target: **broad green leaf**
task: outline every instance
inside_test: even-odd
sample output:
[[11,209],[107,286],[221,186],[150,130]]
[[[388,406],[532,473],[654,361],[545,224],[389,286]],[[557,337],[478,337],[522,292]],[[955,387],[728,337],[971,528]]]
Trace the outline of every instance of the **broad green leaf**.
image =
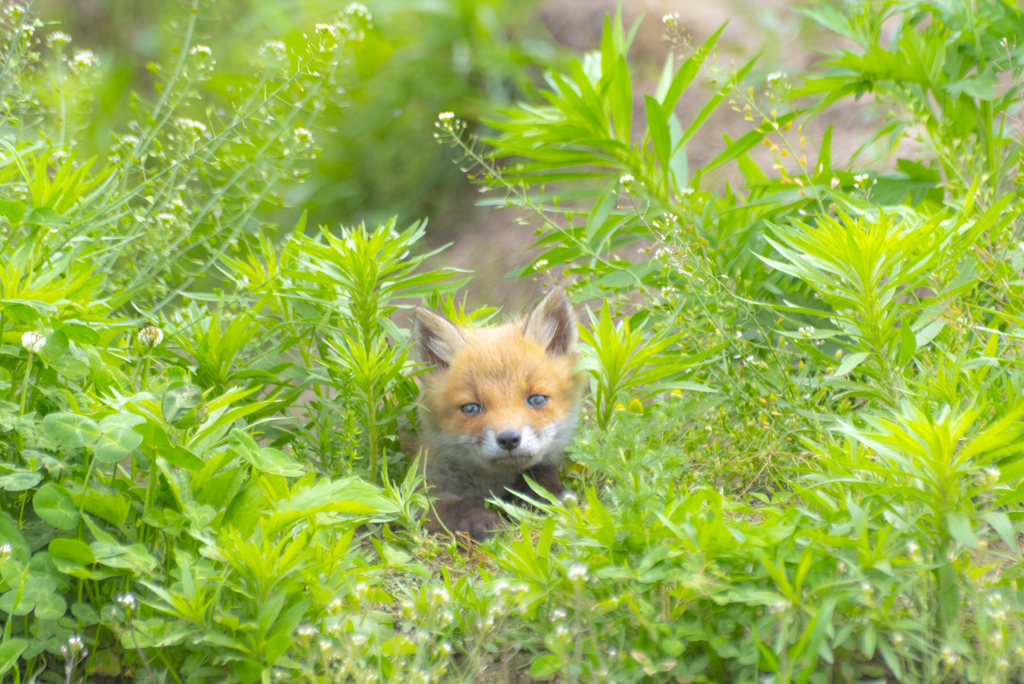
[[67,604],[63,596],[56,594],[51,594],[38,600],[34,609],[34,614],[37,619],[42,620],[56,620],[61,618],[67,613]]
[[144,436],[131,427],[123,425],[109,429],[101,434],[98,441],[93,447],[96,458],[100,461],[106,463],[115,463],[124,459],[142,443]]
[[60,446],[67,448],[76,448],[94,445],[100,438],[101,432],[96,421],[87,417],[72,413],[51,413],[44,418],[42,424],[44,432]]
[[39,488],[33,497],[33,508],[40,518],[57,528],[63,530],[73,529],[79,522],[79,512],[75,507],[69,494],[63,486],[50,482]]
[[171,424],[175,423],[180,420],[190,411],[202,403],[202,395],[199,388],[184,382],[178,382],[169,386],[165,392],[162,402],[161,409],[164,420]]
[[35,487],[41,480],[41,476],[37,473],[14,473],[0,476],[0,489],[13,492],[20,491],[24,491]]
[[91,564],[95,561],[95,557],[89,545],[80,540],[71,538],[55,538],[50,543],[48,549],[51,558],[65,558],[73,561],[83,566]]

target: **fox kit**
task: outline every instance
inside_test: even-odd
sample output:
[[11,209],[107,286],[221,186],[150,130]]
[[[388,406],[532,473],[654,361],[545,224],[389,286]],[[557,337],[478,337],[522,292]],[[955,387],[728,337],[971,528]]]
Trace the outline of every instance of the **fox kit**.
[[570,301],[564,291],[556,288],[522,321],[475,331],[461,328],[422,307],[415,312],[413,332],[420,359],[435,368],[421,376],[420,430],[425,451],[425,472],[434,501],[434,512],[426,520],[427,530],[436,533],[446,530],[482,541],[503,525],[501,516],[485,507],[483,500],[490,496],[507,497],[509,489],[531,492],[524,478],[529,477],[556,496],[564,492],[557,470],[575,425],[585,383],[585,373],[576,372],[578,323]]

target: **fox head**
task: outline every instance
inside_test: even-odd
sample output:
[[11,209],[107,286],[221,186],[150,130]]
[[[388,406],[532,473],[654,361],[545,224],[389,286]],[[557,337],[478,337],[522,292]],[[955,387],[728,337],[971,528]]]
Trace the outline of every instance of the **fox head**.
[[542,462],[555,463],[571,439],[585,382],[585,373],[576,372],[578,323],[570,301],[564,291],[556,288],[531,313],[518,322],[476,330],[462,328],[423,308],[416,310],[413,331],[420,360],[435,367],[420,377],[421,393],[420,423],[424,441],[432,456],[487,472],[518,472]]

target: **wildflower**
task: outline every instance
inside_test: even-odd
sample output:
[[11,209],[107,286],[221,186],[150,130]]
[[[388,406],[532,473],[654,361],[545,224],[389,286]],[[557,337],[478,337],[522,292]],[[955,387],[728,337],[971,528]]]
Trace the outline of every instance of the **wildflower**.
[[61,31],[54,31],[49,34],[46,39],[46,43],[48,47],[56,51],[58,51],[71,42],[71,36]]
[[190,49],[189,53],[191,56],[204,57],[211,57],[212,53],[211,49],[207,46],[203,45],[195,45]]
[[911,541],[907,545],[908,554],[914,562],[920,562],[922,559],[922,557],[919,545],[915,542]]
[[895,648],[900,649],[904,644],[904,639],[903,635],[899,632],[895,632],[891,638],[892,643]]
[[544,259],[540,259],[534,264],[533,269],[535,271],[540,271],[544,269],[548,266],[548,260]]
[[12,552],[12,547],[10,543],[6,543],[0,546],[0,560],[5,560],[11,556]]
[[674,13],[668,13],[663,15],[662,19],[663,23],[666,27],[673,27],[677,25],[679,20],[680,16],[678,12]]
[[989,486],[993,486],[998,483],[1001,476],[1001,473],[998,467],[992,466],[993,467],[986,468],[984,472],[984,483]]
[[68,639],[67,644],[68,649],[74,654],[80,652],[84,649],[84,643],[81,636],[73,633]]
[[455,117],[454,112],[450,111],[446,111],[438,114],[439,121],[444,122],[449,122],[453,121]]
[[30,354],[37,353],[42,349],[46,342],[46,337],[34,331],[30,331],[23,334],[22,338],[22,345]]
[[566,574],[569,580],[573,582],[581,581],[586,579],[589,573],[587,564],[577,562],[571,565]]
[[332,24],[326,24],[320,23],[315,25],[315,32],[320,41],[320,44],[323,49],[332,50],[337,47],[339,40],[339,32],[338,27]]
[[152,349],[161,344],[164,336],[162,330],[154,326],[147,326],[138,332],[138,342],[143,346],[149,349]]
[[768,85],[773,85],[779,82],[787,76],[786,72],[782,71],[776,71],[771,73],[766,77],[766,81]]
[[870,601],[873,596],[875,591],[873,587],[870,583],[865,581],[861,583],[861,590],[865,601]]
[[960,659],[959,654],[955,653],[950,646],[947,645],[942,647],[940,653],[940,657],[944,665],[948,667],[953,667]]
[[450,600],[450,596],[447,590],[442,587],[435,587],[430,590],[430,600],[431,604],[437,603],[440,604],[447,604]]
[[84,73],[99,66],[100,63],[98,58],[92,50],[84,49],[86,50],[77,50],[72,57],[69,63],[70,68],[76,73]]
[[207,127],[202,123],[189,118],[180,117],[175,120],[175,124],[184,131],[197,135],[203,134],[207,131]]
[[311,147],[314,143],[314,137],[311,131],[307,128],[300,126],[293,131],[293,138],[295,143],[301,150],[305,150]]
[[551,611],[551,617],[552,621],[565,619],[567,616],[567,612],[565,608],[558,607]]
[[619,179],[620,184],[628,191],[635,179],[631,174],[623,174]]
[[134,610],[136,606],[136,600],[133,594],[129,592],[115,596],[115,601],[122,606],[125,611],[126,615],[130,617],[130,615]]
[[349,16],[355,17],[361,19],[367,23],[372,21],[372,16],[370,12],[364,4],[354,2],[345,7],[344,13]]
[[319,634],[318,630],[313,626],[308,624],[304,624],[299,626],[296,630],[296,634],[306,639],[311,639],[315,637]]
[[806,327],[800,327],[798,330],[799,335],[804,338],[810,338],[814,333],[816,329],[812,326],[808,326]]
[[449,641],[443,641],[439,648],[440,652],[444,655],[450,655],[453,651],[453,647]]
[[328,604],[328,608],[331,612],[336,613],[341,611],[343,606],[341,599],[335,598]]
[[351,641],[353,645],[360,646],[364,646],[367,642],[367,637],[360,634],[356,634],[351,637]]
[[830,183],[831,187],[833,190],[839,187],[840,183],[840,181],[838,177],[833,177]]

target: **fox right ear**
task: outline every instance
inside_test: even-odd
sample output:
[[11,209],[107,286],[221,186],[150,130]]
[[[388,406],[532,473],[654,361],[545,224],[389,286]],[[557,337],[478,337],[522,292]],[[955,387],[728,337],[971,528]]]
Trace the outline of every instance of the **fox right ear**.
[[446,319],[424,308],[417,308],[414,313],[413,322],[413,338],[416,343],[417,355],[420,361],[434,366],[439,370],[447,370],[458,352],[466,343],[458,327]]

